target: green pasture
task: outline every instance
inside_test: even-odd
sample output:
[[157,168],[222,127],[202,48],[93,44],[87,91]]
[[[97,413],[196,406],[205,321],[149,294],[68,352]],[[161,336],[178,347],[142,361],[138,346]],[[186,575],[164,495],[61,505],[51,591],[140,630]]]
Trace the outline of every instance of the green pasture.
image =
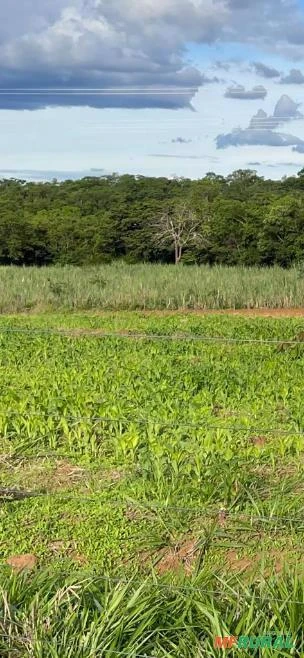
[[[291,633],[297,642],[293,655],[301,655],[304,602],[303,572],[304,498],[304,410],[303,405],[304,319],[251,319],[223,316],[178,315],[150,317],[140,312],[3,316],[0,321],[0,562],[2,654],[6,658],[21,656],[65,658],[112,658],[116,655],[195,658],[219,655],[212,645],[214,635],[260,635],[267,631]],[[19,557],[30,555],[34,561],[29,572],[16,574]],[[261,655],[274,655],[266,648]]]

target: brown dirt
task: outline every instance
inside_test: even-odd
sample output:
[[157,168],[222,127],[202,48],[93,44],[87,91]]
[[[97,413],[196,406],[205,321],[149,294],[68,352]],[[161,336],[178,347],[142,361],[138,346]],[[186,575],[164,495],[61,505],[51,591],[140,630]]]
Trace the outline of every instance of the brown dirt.
[[133,521],[137,520],[141,520],[142,516],[142,513],[134,508],[132,507],[128,507],[125,512],[125,515],[128,520]]
[[156,566],[156,569],[159,575],[169,572],[175,572],[183,570],[188,575],[190,575],[194,566],[197,549],[196,540],[190,539],[181,544],[164,551]]
[[75,463],[70,463],[65,460],[58,460],[50,472],[45,472],[41,467],[40,474],[40,481],[48,491],[56,491],[59,489],[65,489],[80,482],[85,477],[85,469],[75,466]]
[[[88,476],[84,468],[78,467],[74,464],[65,460],[57,462],[54,469],[49,477],[48,484],[48,488],[53,489],[63,488],[63,489],[72,485],[78,484]],[[98,477],[101,480],[108,481],[113,483],[118,482],[125,477],[125,473],[116,469],[114,469],[107,471],[101,471]]]
[[[102,468],[90,474],[90,472],[65,459],[56,459],[53,464],[39,460],[35,461],[34,455],[31,461],[26,460],[22,461],[16,468],[17,482],[19,487],[23,487],[27,490],[37,490],[41,489],[54,492],[53,491],[72,488],[77,485],[83,485],[91,479],[100,482],[112,483],[113,484],[117,483],[126,477],[127,472],[113,468],[105,469]],[[6,461],[0,457],[0,464],[1,470],[11,471],[12,465],[9,455]]]
[[114,469],[112,470],[103,474],[104,478],[109,480],[112,482],[116,482],[120,481],[125,477],[125,473],[122,471],[116,470]]
[[281,573],[283,571],[285,562],[287,561],[284,559],[284,554],[283,556],[281,552],[275,550],[271,552],[271,557],[273,561],[274,565],[274,569],[277,574]]
[[37,559],[35,555],[31,554],[22,554],[18,555],[12,556],[5,561],[10,566],[11,566],[13,571],[18,572],[25,570],[30,570],[34,569],[37,564]]
[[255,308],[233,309],[198,309],[194,310],[190,309],[162,310],[140,311],[141,315],[148,316],[161,316],[184,315],[192,315],[197,316],[204,315],[238,315],[248,317],[271,317],[275,318],[286,317],[304,317],[304,307],[300,307],[296,308]]
[[230,550],[226,555],[226,562],[230,570],[240,572],[251,570],[255,568],[260,561],[260,557],[259,555],[255,558],[251,558],[247,557],[239,558],[237,552],[234,550]]
[[81,566],[85,566],[88,564],[88,560],[87,559],[84,555],[77,552],[78,551],[74,551],[70,553],[70,556],[73,561],[78,563]]
[[126,518],[131,521],[135,521],[137,520],[139,521],[145,519],[153,519],[154,517],[154,512],[152,511],[142,509],[138,509],[134,507],[131,505],[129,505],[126,510],[125,513]]
[[[252,317],[256,316],[267,317],[304,317],[304,307],[276,308],[261,307],[259,308],[223,309],[190,309],[186,308],[172,309],[153,309],[149,310],[145,309],[129,310],[118,310],[108,311],[104,310],[87,312],[83,311],[84,312],[79,311],[78,315],[93,317],[101,317],[118,316],[123,313],[125,316],[137,314],[148,317],[153,316],[169,316],[182,315],[180,316],[191,315],[196,316],[213,314],[218,315],[240,315]],[[96,329],[92,329],[92,331],[96,331]]]
[[[265,464],[261,464],[251,469],[252,473],[258,476],[261,476],[265,478],[265,483],[268,482],[269,478],[271,479],[271,486],[285,478],[291,477],[299,473],[300,456],[296,464],[283,464],[278,461],[276,468],[270,465]],[[269,441],[269,437],[267,440]]]
[[256,447],[263,448],[266,444],[269,439],[266,438],[268,437],[262,436],[252,436],[254,437],[250,437],[250,442]]
[[274,549],[263,555],[262,553],[258,553],[253,556],[249,556],[239,557],[237,551],[233,550],[228,551],[225,556],[225,561],[230,571],[239,572],[255,573],[261,569],[263,563],[267,562],[267,567],[264,572],[264,576],[269,576],[273,573],[280,574],[287,567],[294,567],[300,564],[303,556],[296,551]]
[[218,518],[218,523],[220,527],[224,527],[226,526],[227,518],[227,514],[225,510],[223,509],[219,511]]
[[286,568],[295,567],[300,568],[302,573],[303,565],[303,556],[298,552],[294,550],[286,551],[276,549],[270,551],[269,555],[272,566],[272,569],[267,569],[265,573],[266,576],[270,576],[273,571],[277,574],[281,574]]
[[57,480],[58,483],[64,483],[72,481],[77,480],[83,475],[84,469],[76,466],[66,461],[59,461],[56,466],[53,473],[53,477]]

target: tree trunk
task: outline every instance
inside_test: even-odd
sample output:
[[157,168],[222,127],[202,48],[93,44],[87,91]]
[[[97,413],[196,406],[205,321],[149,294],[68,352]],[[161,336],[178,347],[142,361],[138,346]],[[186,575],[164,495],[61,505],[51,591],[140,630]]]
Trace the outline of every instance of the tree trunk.
[[175,263],[176,265],[180,263],[182,255],[182,247],[179,245],[175,245]]

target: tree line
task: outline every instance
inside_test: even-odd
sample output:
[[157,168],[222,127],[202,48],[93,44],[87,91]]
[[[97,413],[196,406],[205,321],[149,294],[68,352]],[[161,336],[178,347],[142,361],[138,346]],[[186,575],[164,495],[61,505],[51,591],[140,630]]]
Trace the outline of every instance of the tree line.
[[34,265],[63,264],[86,265],[111,262],[118,258],[130,263],[143,262],[182,262],[186,264],[270,265],[277,264],[286,267],[304,260],[304,168],[298,174],[275,181],[258,176],[254,170],[239,170],[226,177],[210,173],[199,179],[151,177],[113,174],[101,177],[88,177],[75,181],[34,183],[15,179],[0,180],[0,264]]

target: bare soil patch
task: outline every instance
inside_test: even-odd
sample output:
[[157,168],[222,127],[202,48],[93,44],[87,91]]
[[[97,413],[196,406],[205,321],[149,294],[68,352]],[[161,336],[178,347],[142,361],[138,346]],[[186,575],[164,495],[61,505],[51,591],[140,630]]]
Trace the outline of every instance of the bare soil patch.
[[[302,561],[303,556],[296,551],[283,550],[279,549],[274,549],[266,553],[259,552],[252,556],[244,556],[240,557],[236,550],[229,550],[225,556],[225,563],[229,570],[235,573],[240,573],[245,572],[249,574],[260,572],[263,569],[265,576],[269,576],[273,573],[278,574],[282,573],[287,568],[292,568],[298,566]],[[266,565],[266,569],[262,568]]]
[[270,439],[264,436],[252,436],[251,438],[250,436],[250,441],[255,447],[262,448],[268,443],[266,442]]
[[76,466],[66,461],[62,461],[57,463],[51,475],[51,482],[58,488],[65,487],[70,484],[78,482],[82,478],[84,474],[84,469]]
[[241,572],[245,571],[252,570],[259,564],[261,557],[258,555],[254,558],[244,557],[240,558],[235,550],[229,550],[227,554],[225,559],[227,565],[231,571]]
[[177,572],[183,570],[186,575],[190,575],[193,569],[195,562],[197,550],[197,541],[193,539],[188,539],[182,543],[162,552],[162,554],[156,566],[156,570],[160,576],[161,575],[170,572]]
[[148,316],[162,316],[185,315],[201,316],[210,315],[235,315],[247,317],[271,317],[275,318],[286,317],[304,317],[304,307],[292,308],[268,308],[253,308],[231,309],[196,309],[158,310],[146,310],[140,311],[141,315]]
[[18,572],[25,570],[30,570],[34,569],[38,561],[36,556],[32,554],[19,554],[21,555],[16,555],[9,557],[5,562],[11,567],[13,571]]

